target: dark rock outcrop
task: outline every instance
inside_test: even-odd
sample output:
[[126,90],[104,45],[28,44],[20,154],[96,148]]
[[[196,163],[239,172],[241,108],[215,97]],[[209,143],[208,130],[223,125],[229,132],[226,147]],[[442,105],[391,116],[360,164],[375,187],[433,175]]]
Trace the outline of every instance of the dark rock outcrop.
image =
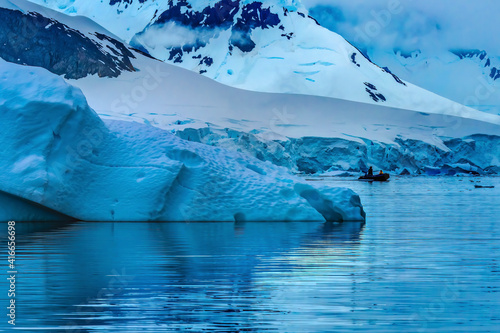
[[[212,5],[208,5],[200,11],[195,10],[187,0],[180,0],[174,3],[170,0],[168,9],[161,13],[156,20],[146,27],[144,31],[138,34],[132,39],[131,44],[137,47],[141,47],[141,37],[150,29],[156,27],[161,27],[168,23],[173,23],[185,28],[204,32],[198,34],[199,38],[184,45],[174,46],[169,47],[169,56],[168,60],[177,63],[182,63],[184,54],[195,52],[207,45],[211,37],[217,35],[219,31],[227,30],[231,30],[231,36],[227,46],[230,53],[235,47],[244,52],[249,52],[253,50],[256,45],[251,36],[253,29],[265,29],[276,27],[280,24],[279,16],[269,8],[264,7],[263,2],[254,2],[244,5],[238,0],[221,0]],[[283,34],[283,37],[290,39],[293,34]]]
[[42,67],[54,73],[69,79],[78,79],[90,75],[96,74],[102,77],[118,77],[122,71],[135,71],[130,59],[135,58],[131,51],[121,42],[108,36],[98,33],[87,36],[57,21],[45,17],[38,13],[25,13],[0,7],[0,57],[9,62],[26,65]]

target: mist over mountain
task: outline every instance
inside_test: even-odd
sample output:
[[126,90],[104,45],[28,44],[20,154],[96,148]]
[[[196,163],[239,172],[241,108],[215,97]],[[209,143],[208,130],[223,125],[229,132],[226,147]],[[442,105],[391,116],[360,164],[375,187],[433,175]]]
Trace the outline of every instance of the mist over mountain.
[[489,0],[472,2],[463,0],[455,1],[421,1],[415,2],[402,0],[380,1],[341,1],[303,0],[304,4],[321,25],[341,35],[358,48],[372,61],[396,74],[403,79],[455,101],[484,111],[496,114],[500,113],[500,48],[497,37],[492,32],[498,30],[497,14],[500,9],[500,2]]

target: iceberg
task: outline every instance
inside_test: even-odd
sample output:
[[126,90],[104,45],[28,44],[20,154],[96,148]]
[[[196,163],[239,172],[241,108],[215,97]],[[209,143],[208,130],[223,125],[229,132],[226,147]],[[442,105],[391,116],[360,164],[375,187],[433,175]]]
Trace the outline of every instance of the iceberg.
[[239,153],[184,140],[167,131],[143,124],[117,120],[102,120],[89,106],[83,93],[59,77],[43,69],[13,64],[0,60],[0,114],[3,130],[0,135],[0,207],[5,207],[14,199],[31,210],[30,214],[16,215],[14,210],[2,208],[0,215],[1,220],[47,219],[47,210],[76,219],[90,221],[330,221],[364,220],[365,216],[359,197],[349,189],[340,188],[314,187],[289,174],[287,169]]

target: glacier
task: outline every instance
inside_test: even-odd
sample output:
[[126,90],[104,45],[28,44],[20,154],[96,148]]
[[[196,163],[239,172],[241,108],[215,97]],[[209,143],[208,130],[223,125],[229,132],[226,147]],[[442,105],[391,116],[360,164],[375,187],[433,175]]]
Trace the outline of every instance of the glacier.
[[453,175],[460,174],[483,175],[500,175],[500,136],[481,134],[469,135],[462,138],[453,138],[445,139],[437,146],[437,140],[434,144],[422,141],[398,137],[392,142],[385,143],[376,140],[364,139],[359,141],[342,138],[324,137],[313,137],[289,138],[285,140],[266,140],[260,136],[255,134],[232,130],[220,130],[207,127],[198,129],[187,128],[176,132],[178,136],[187,140],[218,146],[230,150],[239,151],[261,160],[270,161],[275,164],[286,167],[296,173],[307,174],[334,175],[350,175],[365,171],[371,166],[378,170],[385,170],[401,175]]
[[[90,221],[322,221],[364,220],[365,215],[358,196],[349,189],[340,188],[314,187],[289,174],[287,169],[234,152],[184,140],[164,130],[143,124],[116,120],[101,120],[89,106],[81,91],[45,69],[17,65],[0,60],[0,115],[4,129],[0,134],[0,208],[0,219],[5,220],[46,220],[55,215]],[[23,207],[24,213],[7,208],[12,202]]]

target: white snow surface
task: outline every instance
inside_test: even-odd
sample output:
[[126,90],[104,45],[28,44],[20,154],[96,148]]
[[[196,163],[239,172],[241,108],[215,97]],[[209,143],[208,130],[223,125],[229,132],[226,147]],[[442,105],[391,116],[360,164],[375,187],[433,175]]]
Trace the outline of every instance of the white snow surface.
[[[254,133],[269,140],[313,136],[342,138],[360,141],[364,138],[393,144],[395,138],[401,137],[439,144],[442,137],[461,137],[477,133],[497,134],[500,117],[455,104],[436,110],[431,109],[424,113],[407,109],[391,108],[384,104],[376,105],[310,95],[282,94],[253,92],[229,87],[179,67],[149,58],[134,52],[137,58],[132,60],[137,72],[124,72],[117,78],[101,78],[96,75],[68,82],[82,90],[91,106],[102,118],[135,121],[174,131],[190,128],[200,128],[210,126],[221,129],[227,128]],[[73,27],[72,19],[81,24],[81,17],[74,18],[23,0],[15,3],[25,10],[42,10],[44,15],[64,21],[68,26]],[[103,31],[102,27],[87,19],[84,25],[78,28],[86,32]],[[139,2],[135,2],[127,8],[128,12]],[[142,8],[154,5],[146,2]],[[81,3],[75,0],[71,6]],[[410,101],[412,95],[405,95]]]
[[[251,52],[244,52],[235,47],[231,52],[228,47],[231,36],[231,30],[212,29],[191,29],[173,22],[165,25],[153,25],[160,14],[171,6],[168,1],[121,2],[110,5],[110,1],[92,0],[31,0],[36,3],[70,15],[82,15],[90,18],[126,41],[142,44],[155,58],[168,62],[173,45],[203,37],[207,44],[193,52],[184,52],[181,63],[173,64],[194,71],[228,85],[253,91],[313,95],[336,98],[430,113],[448,113],[453,109],[455,115],[468,117],[473,111],[447,99],[409,83],[405,85],[396,82],[393,76],[363,57],[359,51],[339,35],[320,26],[312,19],[307,16],[307,12],[299,0],[263,0],[263,7],[269,7],[273,13],[278,15],[284,30],[277,27],[253,29],[250,37],[257,45]],[[377,93],[382,94],[386,100],[375,102],[366,91],[365,82],[375,85]],[[191,0],[192,10],[199,11],[216,2]],[[199,63],[203,57],[213,58],[213,64],[209,66]],[[253,1],[242,1],[234,20],[240,19],[242,6]],[[290,39],[282,35],[293,33]],[[283,8],[289,9],[286,16]]]
[[[342,188],[315,188],[288,174],[286,169],[236,153],[183,140],[163,130],[142,124],[114,120],[102,121],[88,105],[82,92],[68,84],[61,78],[43,69],[16,65],[0,60],[0,116],[4,130],[0,134],[0,207],[12,201],[12,196],[21,198],[23,203],[34,202],[32,216],[39,208],[38,204],[76,219],[96,221],[148,221],[157,220],[180,221],[279,221],[364,220],[364,213],[358,196],[350,190]],[[24,216],[4,216],[13,210],[0,210],[1,220],[15,220]]]
[[220,84],[190,71],[138,55],[133,64],[140,70],[136,72],[124,72],[117,79],[91,76],[81,79],[68,81],[83,90],[91,107],[103,118],[130,120],[174,131],[192,128],[211,127],[215,129],[223,129],[228,128],[252,133],[269,140],[306,137],[310,136],[356,140],[368,139],[392,144],[396,138],[416,139],[442,147],[442,138],[459,138],[477,133],[499,135],[500,117],[463,107],[442,110],[439,114],[426,113],[330,98],[306,95],[278,94],[247,91]]

